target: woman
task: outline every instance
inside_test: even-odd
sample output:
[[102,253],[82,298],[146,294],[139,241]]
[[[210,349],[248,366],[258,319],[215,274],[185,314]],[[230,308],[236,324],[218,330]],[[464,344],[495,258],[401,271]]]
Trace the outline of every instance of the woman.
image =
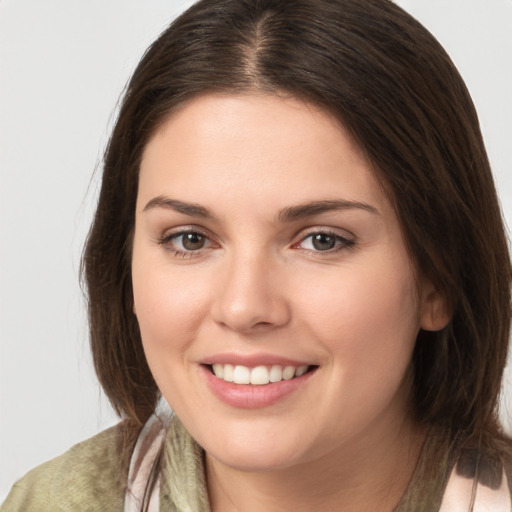
[[[131,80],[106,155],[98,208],[84,254],[84,274],[88,289],[92,348],[98,377],[123,423],[35,470],[15,486],[3,507],[7,510],[101,509],[220,510],[434,510],[509,509],[510,444],[496,420],[496,403],[507,353],[510,316],[510,262],[496,195],[472,102],[451,61],[429,33],[400,9],[387,0],[285,1],[210,0],[197,3],[171,25],[147,52]],[[176,415],[154,414],[162,395]]]

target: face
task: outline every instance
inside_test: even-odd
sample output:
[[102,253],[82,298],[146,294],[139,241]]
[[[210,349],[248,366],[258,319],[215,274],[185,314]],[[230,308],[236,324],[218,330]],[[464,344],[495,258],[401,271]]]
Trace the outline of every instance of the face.
[[284,468],[378,442],[410,420],[408,409],[411,355],[418,330],[428,324],[432,309],[430,288],[418,279],[407,252],[395,212],[359,148],[337,122],[321,110],[297,100],[255,94],[236,96],[207,95],[194,100],[172,116],[155,134],[146,147],[141,164],[132,261],[134,305],[149,366],[162,393],[192,435],[214,459],[237,469]]

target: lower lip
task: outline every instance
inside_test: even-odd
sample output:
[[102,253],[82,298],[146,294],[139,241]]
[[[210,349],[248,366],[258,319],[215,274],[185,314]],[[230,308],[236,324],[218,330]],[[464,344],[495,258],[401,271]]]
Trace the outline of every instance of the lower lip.
[[264,385],[248,385],[231,383],[217,377],[211,372],[209,367],[202,365],[201,370],[209,388],[220,400],[229,405],[234,407],[246,409],[254,409],[266,407],[273,405],[291,394],[305,384],[317,369],[310,371],[303,375],[292,379]]

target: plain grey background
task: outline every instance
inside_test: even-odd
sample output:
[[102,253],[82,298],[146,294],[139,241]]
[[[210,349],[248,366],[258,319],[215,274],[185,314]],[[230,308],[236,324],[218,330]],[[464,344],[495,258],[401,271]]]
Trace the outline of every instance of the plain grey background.
[[[65,451],[73,444],[88,437],[116,421],[95,380],[89,356],[84,304],[78,280],[80,252],[92,215],[98,185],[99,171],[93,178],[114,119],[118,97],[144,50],[176,14],[193,2],[178,0],[0,0],[0,502],[12,484],[30,468]],[[447,49],[465,79],[477,107],[507,222],[512,223],[512,0],[396,0],[430,29]],[[512,408],[511,372],[507,372],[502,416],[509,430],[512,426],[507,410]]]

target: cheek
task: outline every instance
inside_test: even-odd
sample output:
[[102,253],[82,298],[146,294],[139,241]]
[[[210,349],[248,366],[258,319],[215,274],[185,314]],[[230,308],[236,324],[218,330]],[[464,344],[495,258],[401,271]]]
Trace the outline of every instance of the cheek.
[[135,312],[139,323],[143,345],[151,365],[151,360],[162,356],[174,354],[178,350],[183,350],[191,343],[200,324],[199,319],[203,314],[208,295],[208,291],[194,273],[189,271],[177,271],[172,272],[169,266],[158,264],[149,257],[145,257],[143,251],[137,252],[135,249],[132,265],[132,276]]
[[419,329],[420,315],[413,274],[407,261],[402,265],[387,265],[381,260],[378,262],[365,264],[357,268],[341,269],[337,277],[317,282],[317,287],[310,287],[303,301],[303,316],[310,319],[310,326],[328,350],[347,363],[347,368],[370,367],[378,368],[388,364],[393,367],[407,365]]
[[201,281],[192,279],[186,272],[171,272],[168,267],[159,270],[155,265],[147,266],[134,254],[132,273],[135,308],[141,334],[143,348],[151,371],[161,393],[175,411],[188,411],[187,406],[197,410],[207,406],[200,396],[195,396],[189,382],[188,372],[190,368],[190,349],[197,339],[202,317],[204,315],[207,290],[201,287]]

